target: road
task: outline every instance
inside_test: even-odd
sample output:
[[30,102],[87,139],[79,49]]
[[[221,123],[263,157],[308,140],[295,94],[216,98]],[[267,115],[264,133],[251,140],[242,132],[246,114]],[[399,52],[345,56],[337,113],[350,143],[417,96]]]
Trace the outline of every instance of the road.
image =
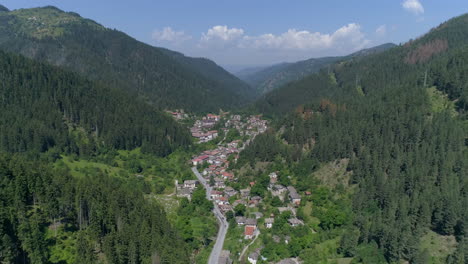
[[[215,244],[209,258],[208,264],[218,264],[218,260],[221,253],[229,225],[223,214],[221,212],[213,200],[214,208],[213,213],[216,217],[219,223],[219,228]],[[196,176],[200,182],[206,189],[206,196],[208,200],[212,200],[210,195],[212,189],[209,185],[205,178],[204,179],[195,166],[194,168],[193,166],[192,171]]]

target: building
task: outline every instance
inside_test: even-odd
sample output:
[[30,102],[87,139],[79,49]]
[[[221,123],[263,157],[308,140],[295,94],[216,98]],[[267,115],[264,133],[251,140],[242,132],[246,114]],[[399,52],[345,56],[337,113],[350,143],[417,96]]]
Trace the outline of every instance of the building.
[[241,196],[241,197],[247,199],[250,195],[250,189],[242,189],[240,190]]
[[215,200],[222,196],[222,192],[220,191],[212,190],[210,193],[210,195],[211,199]]
[[245,225],[246,219],[246,218],[242,216],[238,216],[236,217],[235,217],[237,225]]
[[267,229],[272,228],[274,222],[274,218],[266,218],[265,221],[265,225]]
[[251,226],[245,226],[244,231],[244,238],[247,239],[251,239],[255,236],[254,235],[256,228]]
[[296,226],[304,225],[304,223],[300,220],[296,218],[290,218],[289,220],[288,218],[288,223],[293,227],[298,227]]
[[224,190],[224,192],[227,197],[231,197],[236,195],[237,193],[237,191],[233,189],[234,188],[228,186],[228,188],[227,186]]
[[247,218],[245,221],[244,235],[245,239],[252,239],[254,235],[257,228],[257,220],[252,218]]
[[214,179],[215,183],[215,187],[218,188],[224,189],[226,187],[225,184],[224,180],[220,178],[216,178]]
[[262,200],[263,199],[259,196],[255,196],[250,199],[251,203],[255,205],[256,207]]
[[270,185],[271,187],[269,188],[272,195],[273,196],[278,196],[283,202],[284,200],[284,195],[283,195],[287,190],[285,186],[278,184],[274,184],[276,185]]
[[198,184],[198,181],[196,180],[187,180],[185,181],[184,182],[184,188],[193,189],[195,189],[197,184]]
[[278,176],[276,172],[273,172],[269,174],[270,179],[270,183],[275,184],[277,182]]
[[288,186],[287,188],[289,192],[289,196],[291,203],[296,204],[294,205],[299,205],[301,201],[301,198],[294,187],[292,186]]

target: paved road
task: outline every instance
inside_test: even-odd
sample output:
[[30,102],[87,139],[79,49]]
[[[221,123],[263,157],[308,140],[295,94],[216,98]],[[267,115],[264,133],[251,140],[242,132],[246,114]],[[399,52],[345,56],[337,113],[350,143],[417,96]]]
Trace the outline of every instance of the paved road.
[[[218,260],[223,247],[224,242],[227,232],[229,225],[223,214],[222,214],[217,206],[213,200],[214,208],[213,213],[218,220],[220,226],[215,244],[209,258],[208,264],[218,264]],[[211,200],[210,194],[212,189],[209,185],[205,178],[204,179],[195,166],[191,169],[200,182],[202,184],[203,184],[206,190],[206,195],[208,200]]]

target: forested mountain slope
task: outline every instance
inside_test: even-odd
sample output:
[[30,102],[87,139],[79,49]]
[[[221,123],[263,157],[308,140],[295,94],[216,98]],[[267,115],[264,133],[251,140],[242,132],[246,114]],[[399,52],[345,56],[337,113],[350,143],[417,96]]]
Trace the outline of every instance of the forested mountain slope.
[[186,57],[180,54],[144,44],[119,31],[108,29],[91,20],[82,18],[78,14],[70,12],[66,13],[54,7],[44,7],[0,12],[0,48],[32,58],[49,62],[55,65],[62,66],[82,74],[93,80],[98,80],[109,86],[135,92],[160,108],[183,108],[190,111],[216,111],[220,108],[231,108],[247,102],[252,98],[250,94],[250,87],[212,62],[205,59],[198,59]]
[[395,46],[394,44],[388,43],[371,48],[362,50],[346,56],[314,58],[293,63],[283,63],[264,68],[260,70],[247,74],[243,74],[237,75],[242,79],[248,83],[260,93],[264,94],[274,90],[290,82],[299,80],[313,73],[317,72],[321,69],[340,61],[348,60],[352,58],[360,57],[382,52]]
[[[331,239],[339,239],[339,246],[333,254],[343,257],[352,257],[355,263],[396,263],[402,261],[413,263],[465,263],[468,258],[468,149],[468,123],[467,118],[468,87],[466,78],[468,55],[468,15],[463,15],[440,25],[422,37],[382,53],[337,64],[329,71],[323,71],[272,92],[257,104],[258,109],[278,118],[277,132],[260,137],[244,151],[239,160],[244,162],[261,161],[277,162],[279,155],[300,190],[317,190],[314,173],[325,164],[349,160],[346,170],[351,175],[349,181],[331,190],[335,195],[330,195],[327,202],[315,203],[316,207],[308,217],[315,217],[322,221],[319,225]],[[434,232],[445,239],[455,238],[457,248],[441,256],[434,257],[435,252],[429,251],[424,245],[430,243],[426,238],[427,232]],[[320,258],[315,244],[303,246],[298,255],[312,263],[327,261]],[[336,197],[343,193],[345,187],[350,196],[352,213],[343,218],[333,214],[338,208],[342,211],[346,209],[346,203]],[[446,245],[434,245],[440,251]]]
[[163,208],[145,199],[138,187],[120,179],[116,179],[102,173],[91,175],[81,178],[72,177],[66,169],[55,169],[41,161],[29,161],[22,155],[0,155],[0,259],[2,263],[80,263],[84,264],[105,263],[187,263],[190,258],[188,247],[167,220]]
[[59,152],[72,153],[85,156],[94,153],[99,149],[133,149],[141,146],[146,151],[159,155],[167,155],[177,148],[190,144],[190,137],[187,131],[170,117],[123,91],[108,88],[104,85],[89,81],[78,75],[19,56],[0,52],[0,113],[0,151],[15,152],[44,152],[55,147]]

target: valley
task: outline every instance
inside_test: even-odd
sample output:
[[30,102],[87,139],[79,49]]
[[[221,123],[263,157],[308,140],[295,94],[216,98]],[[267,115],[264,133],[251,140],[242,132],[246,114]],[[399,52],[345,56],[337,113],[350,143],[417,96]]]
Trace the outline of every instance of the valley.
[[[0,264],[294,264],[468,264],[468,14],[457,15],[462,5],[455,0],[446,3],[406,0],[401,3],[365,1],[359,10],[346,1],[339,5],[348,14],[332,12],[330,2],[265,3],[255,2],[191,3],[153,2],[129,4],[121,2],[87,4],[64,1],[48,7],[45,0],[36,1],[43,7],[6,0],[7,7],[0,5]],[[218,65],[260,65],[233,74]]]

